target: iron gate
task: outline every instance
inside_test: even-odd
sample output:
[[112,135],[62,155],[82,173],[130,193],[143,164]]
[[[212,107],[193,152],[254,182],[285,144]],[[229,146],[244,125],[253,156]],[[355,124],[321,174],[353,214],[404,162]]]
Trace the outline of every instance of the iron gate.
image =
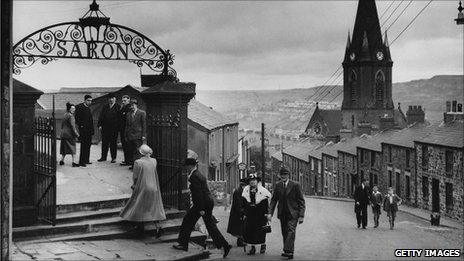
[[44,221],[53,224],[54,226],[56,217],[56,122],[54,117],[35,117],[34,152],[34,165],[33,169],[36,180],[35,185],[36,183],[36,204],[38,220]]

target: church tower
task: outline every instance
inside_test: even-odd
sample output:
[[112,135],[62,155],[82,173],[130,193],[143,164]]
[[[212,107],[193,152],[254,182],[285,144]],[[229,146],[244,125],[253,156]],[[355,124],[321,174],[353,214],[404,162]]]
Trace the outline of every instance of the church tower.
[[374,129],[379,129],[381,117],[394,118],[394,107],[392,99],[392,63],[387,35],[387,33],[383,39],[376,7],[375,0],[359,0],[354,28],[352,38],[348,35],[347,43],[343,65],[344,75],[342,113],[342,128],[352,130],[353,134],[357,136],[359,124],[370,123]]

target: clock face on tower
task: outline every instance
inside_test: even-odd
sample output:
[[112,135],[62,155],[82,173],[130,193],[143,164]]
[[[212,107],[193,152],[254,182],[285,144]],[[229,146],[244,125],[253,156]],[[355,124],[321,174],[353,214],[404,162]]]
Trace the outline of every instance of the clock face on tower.
[[354,61],[356,57],[355,54],[356,53],[351,53],[350,56],[351,61]]
[[384,56],[384,54],[380,51],[378,52],[377,52],[376,56],[378,60],[383,60]]

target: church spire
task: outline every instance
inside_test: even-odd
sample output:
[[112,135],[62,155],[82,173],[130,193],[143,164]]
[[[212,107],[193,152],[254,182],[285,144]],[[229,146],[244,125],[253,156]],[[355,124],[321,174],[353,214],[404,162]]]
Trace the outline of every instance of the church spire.
[[350,31],[348,31],[348,35],[347,40],[346,49],[349,49],[351,45],[351,42]]
[[383,43],[381,31],[375,0],[359,0],[358,5],[357,13],[355,23],[353,31],[353,36],[351,42],[351,46],[354,52],[360,53],[363,47],[366,36],[368,41],[369,47],[370,56],[373,57],[375,56],[375,52],[379,49],[383,49]]
[[386,47],[389,47],[389,43],[387,33],[387,31],[385,31],[384,44]]

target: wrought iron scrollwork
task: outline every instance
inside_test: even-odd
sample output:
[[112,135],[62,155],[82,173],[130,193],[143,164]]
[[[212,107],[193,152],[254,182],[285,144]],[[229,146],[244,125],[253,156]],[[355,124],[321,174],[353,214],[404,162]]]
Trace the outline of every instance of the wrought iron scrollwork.
[[[15,74],[20,74],[22,69],[28,68],[40,60],[43,65],[60,58],[96,59],[101,60],[126,60],[140,67],[146,66],[150,69],[163,75],[170,76],[177,80],[177,72],[172,68],[174,57],[169,50],[164,50],[146,36],[130,28],[120,25],[110,23],[108,16],[100,17],[88,16],[80,19],[76,22],[69,22],[52,25],[41,29],[27,36],[18,42],[13,48],[13,62]],[[95,1],[91,6],[91,11],[99,11]]]

